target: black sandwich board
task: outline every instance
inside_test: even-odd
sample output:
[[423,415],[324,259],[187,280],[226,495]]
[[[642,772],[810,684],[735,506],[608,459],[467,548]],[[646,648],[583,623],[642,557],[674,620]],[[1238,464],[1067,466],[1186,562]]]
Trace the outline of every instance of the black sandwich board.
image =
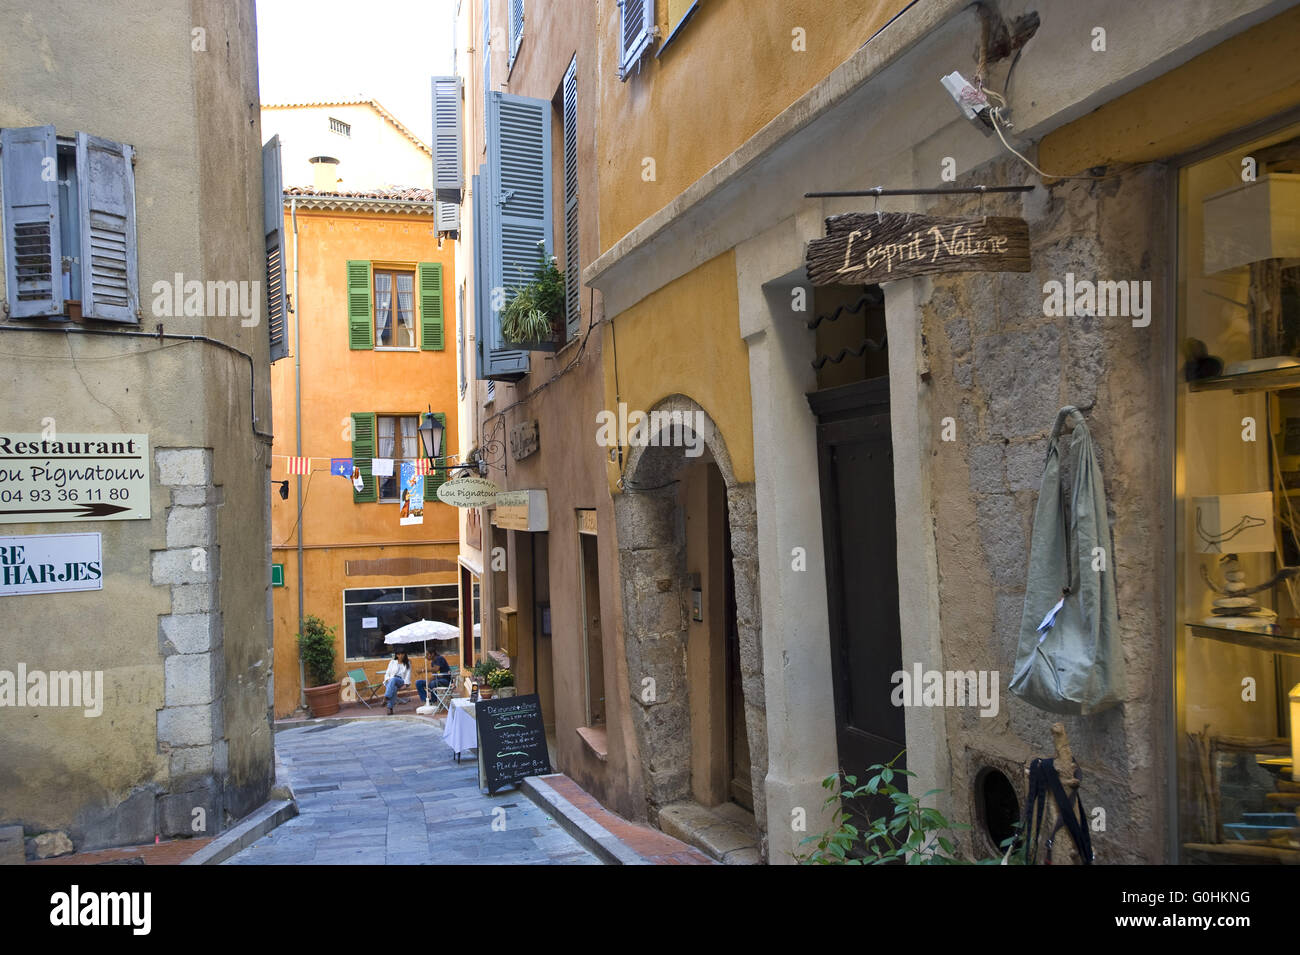
[[551,774],[551,768],[539,696],[535,694],[476,701],[475,712],[478,735],[478,754],[481,772],[489,794],[508,785],[516,784],[529,776]]

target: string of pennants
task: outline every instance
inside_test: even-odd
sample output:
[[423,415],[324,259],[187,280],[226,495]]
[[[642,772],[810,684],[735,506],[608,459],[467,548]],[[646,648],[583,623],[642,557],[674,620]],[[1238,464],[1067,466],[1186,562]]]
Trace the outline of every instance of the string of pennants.
[[[273,458],[285,459],[287,463],[287,474],[292,475],[308,475],[312,471],[311,461],[325,459],[274,454]],[[350,479],[354,478],[354,470],[363,463],[363,459],[343,458],[329,458],[331,474]],[[395,458],[370,458],[371,474],[379,477],[394,476]],[[426,458],[418,458],[412,462],[417,475],[427,476],[433,472],[433,464]]]

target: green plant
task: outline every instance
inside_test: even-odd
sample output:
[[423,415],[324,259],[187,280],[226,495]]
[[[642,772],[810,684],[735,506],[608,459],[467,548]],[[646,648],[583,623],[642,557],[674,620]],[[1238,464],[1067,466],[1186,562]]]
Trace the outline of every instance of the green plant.
[[498,689],[504,687],[511,687],[515,685],[515,676],[512,670],[498,668],[489,673],[487,677],[487,684],[494,689]]
[[309,682],[309,686],[324,686],[335,682],[336,637],[334,628],[328,627],[320,618],[310,615],[304,618],[303,631],[297,635],[300,654]]
[[[912,772],[894,767],[901,753],[887,764],[874,764],[867,771],[872,774],[863,785],[858,785],[857,777],[838,773],[824,779],[823,787],[833,791],[824,805],[836,807],[833,817],[834,828],[822,834],[806,837],[799,845],[814,843],[813,851],[795,858],[802,864],[824,864],[875,865],[896,862],[911,864],[961,864],[952,840],[943,833],[971,829],[968,825],[950,822],[938,809],[922,806],[923,800],[942,791],[935,788],[916,798],[894,785],[894,776],[916,776]],[[886,796],[894,803],[892,816],[870,820],[865,830],[858,830],[847,807],[855,799],[872,795]]]
[[502,338],[511,343],[547,342],[553,338],[558,321],[563,312],[566,298],[563,273],[558,269],[554,256],[545,257],[543,243],[538,243],[539,263],[531,279],[522,282],[511,290],[511,294],[501,311]]
[[488,681],[491,674],[501,668],[491,657],[485,656],[473,665],[472,672],[474,679],[480,686],[485,684],[492,685]]

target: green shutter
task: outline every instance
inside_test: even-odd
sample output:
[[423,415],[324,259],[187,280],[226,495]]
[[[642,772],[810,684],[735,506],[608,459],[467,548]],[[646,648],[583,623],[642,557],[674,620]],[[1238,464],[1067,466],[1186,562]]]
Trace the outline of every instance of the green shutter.
[[351,417],[352,421],[352,455],[354,466],[360,469],[364,485],[362,491],[358,492],[354,489],[354,503],[377,502],[377,485],[372,472],[372,460],[375,454],[376,444],[376,418],[374,413],[353,413]]
[[439,458],[435,459],[435,464],[441,460],[442,465],[437,467],[426,477],[425,496],[426,503],[437,501],[437,490],[447,479],[446,459],[449,453],[449,447],[452,437],[446,430],[446,415],[442,413],[434,413],[433,416],[443,428],[443,435],[441,453]]
[[350,350],[373,349],[372,285],[370,261],[349,260],[347,264],[347,300]]
[[420,309],[421,333],[421,350],[444,350],[443,292],[442,267],[440,263],[420,263],[417,268],[418,274],[417,279]]

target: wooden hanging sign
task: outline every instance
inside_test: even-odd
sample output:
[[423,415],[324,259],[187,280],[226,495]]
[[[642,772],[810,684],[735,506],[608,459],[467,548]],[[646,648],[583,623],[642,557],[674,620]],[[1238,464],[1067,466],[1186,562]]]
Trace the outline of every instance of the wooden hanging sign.
[[930,273],[969,271],[1028,272],[1030,268],[1028,225],[1023,219],[1012,217],[937,217],[911,213],[871,213],[837,215],[826,219],[826,237],[809,242],[806,263],[809,278],[815,286],[839,283],[856,285],[877,283]]

